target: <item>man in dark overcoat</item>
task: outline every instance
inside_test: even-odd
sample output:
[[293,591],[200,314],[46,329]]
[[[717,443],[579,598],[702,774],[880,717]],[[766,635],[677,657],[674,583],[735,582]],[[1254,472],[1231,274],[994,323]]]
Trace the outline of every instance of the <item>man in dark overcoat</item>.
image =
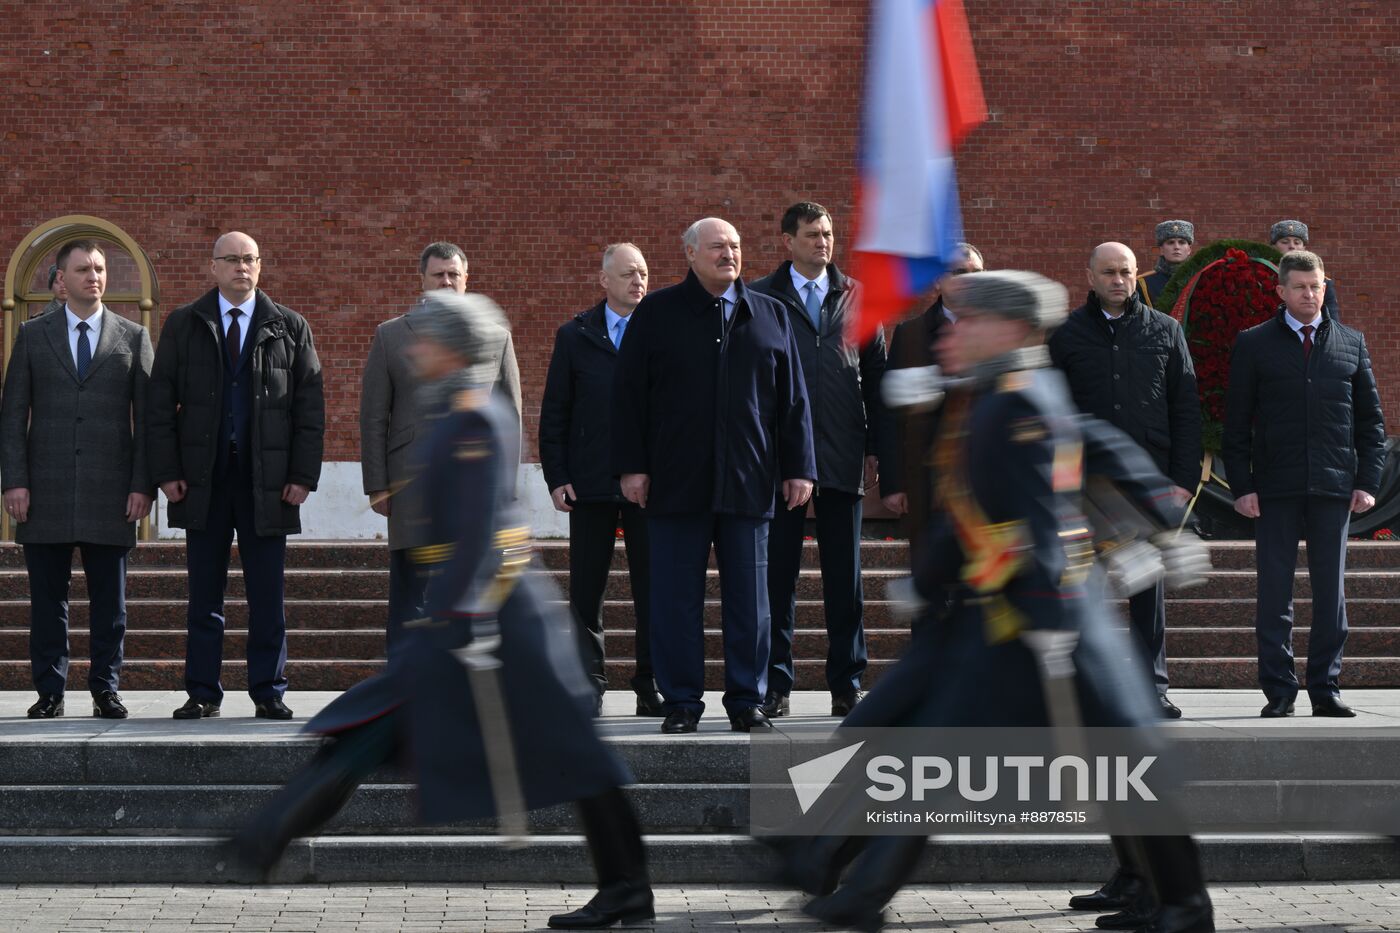
[[[363,488],[375,512],[387,518],[390,555],[388,613],[386,628],[386,649],[393,651],[404,622],[420,615],[427,581],[408,557],[411,548],[421,545],[427,529],[426,517],[414,514],[411,505],[418,497],[398,494],[408,486],[418,469],[409,456],[420,419],[416,398],[417,387],[406,352],[415,337],[409,315],[404,313],[378,325],[363,372],[359,422]],[[424,293],[442,288],[457,294],[464,294],[468,278],[466,256],[459,246],[445,242],[434,242],[425,247],[419,257],[419,273]],[[505,329],[473,370],[516,410],[520,410],[520,380],[510,333]]]
[[237,533],[248,606],[247,683],[258,718],[289,719],[293,714],[283,701],[287,647],[283,606],[286,535],[301,532],[299,509],[319,480],[325,421],[321,368],[306,320],[256,287],[262,263],[255,240],[235,231],[216,239],[210,267],[217,286],[193,303],[175,309],[163,324],[148,395],[148,453],[152,475],[169,501],[169,526],[185,528],[189,595],[185,687],[190,699],[173,714],[178,720],[218,716],[223,696],[220,676],[225,618],[224,603],[232,540]]
[[[1134,252],[1121,243],[1107,242],[1093,249],[1086,273],[1091,290],[1085,304],[1074,310],[1048,341],[1053,363],[1065,373],[1076,407],[1119,428],[1151,456],[1161,472],[1174,482],[1173,494],[1185,505],[1199,484],[1203,453],[1200,406],[1193,362],[1182,327],[1175,320],[1144,303],[1138,295]],[[1143,660],[1152,671],[1164,717],[1180,718],[1180,711],[1167,695],[1169,684],[1165,648],[1165,595],[1161,583],[1129,597],[1130,625]]]
[[409,621],[385,671],[345,692],[308,723],[307,730],[329,738],[311,764],[255,815],[233,842],[241,863],[265,875],[292,839],[314,833],[337,812],[372,771],[395,759],[405,765],[417,787],[418,816],[426,824],[521,816],[520,811],[576,800],[600,887],[586,906],[548,918],[553,928],[597,928],[654,917],[640,824],[620,787],[631,779],[621,759],[600,740],[592,721],[594,694],[582,670],[567,616],[551,606],[556,595],[538,573],[529,571],[529,530],[515,504],[517,457],[516,413],[477,382],[471,364],[498,341],[504,320],[495,304],[482,296],[433,292],[411,313],[417,340],[407,348],[421,383],[421,473],[403,495],[420,497],[430,524],[426,542],[411,555],[429,574],[425,617]]
[[1321,258],[1303,249],[1285,253],[1280,262],[1278,292],[1283,304],[1275,318],[1240,333],[1232,352],[1223,451],[1236,512],[1256,520],[1257,591],[1256,614],[1260,685],[1268,701],[1261,714],[1265,719],[1292,715],[1299,686],[1292,649],[1293,587],[1299,541],[1306,540],[1313,603],[1305,683],[1314,716],[1349,717],[1356,715],[1341,699],[1339,682],[1347,625],[1343,587],[1349,516],[1373,508],[1379,484],[1386,438],[1383,415],[1364,335],[1331,318],[1324,309],[1325,274]]
[[707,558],[713,542],[721,581],[721,611],[725,653],[725,706],[733,730],[772,728],[761,708],[766,692],[770,617],[767,583],[768,530],[775,506],[798,509],[810,498],[816,473],[809,408],[798,349],[786,314],[777,302],[748,288],[741,279],[740,239],[732,225],[718,218],[704,218],[689,227],[682,239],[691,271],[681,283],[650,294],[638,305],[623,345],[614,388],[613,463],[624,496],[646,510],[652,548],[652,652],[657,683],[668,710],[662,731],[675,734],[694,732],[704,708],[704,611]]
[[149,513],[154,489],[146,464],[144,403],[153,357],[146,328],[123,318],[102,303],[107,277],[105,250],[96,241],[81,240],[63,245],[57,256],[58,276],[68,295],[64,307],[21,325],[7,366],[0,415],[0,472],[3,476],[4,505],[24,551],[30,591],[30,653],[33,681],[40,698],[28,711],[30,719],[62,716],[68,669],[68,605],[73,549],[80,550],[89,594],[90,667],[87,680],[95,715],[120,720],[128,715],[118,692],[126,620],[125,588],[127,553],[135,544],[135,524]]
[[646,519],[639,506],[624,499],[611,466],[612,395],[617,359],[632,314],[647,292],[648,269],[641,251],[631,243],[614,243],[605,248],[599,278],[605,299],[561,326],[557,332],[541,404],[538,430],[540,462],[554,508],[569,515],[569,597],[585,667],[597,690],[599,711],[607,685],[602,608],[616,543],[616,528],[623,530],[635,624],[635,672],[631,682],[638,716],[662,716],[662,700],[656,690],[650,648],[650,558]]
[[[830,214],[822,205],[803,201],[786,209],[779,227],[790,256],[773,273],[750,284],[751,290],[774,298],[784,308],[799,351],[811,413],[818,479],[812,502],[819,553],[827,646],[825,681],[832,698],[832,715],[845,716],[863,695],[861,685],[868,658],[864,628],[860,549],[864,493],[878,477],[876,428],[873,419],[886,356],[883,330],[859,348],[846,340],[844,331],[858,292],[858,282],[843,275],[834,262],[835,237]],[[786,715],[795,679],[793,644],[796,622],[796,591],[801,565],[807,509],[776,508],[770,530],[768,578],[772,631],[765,714],[770,717]]]

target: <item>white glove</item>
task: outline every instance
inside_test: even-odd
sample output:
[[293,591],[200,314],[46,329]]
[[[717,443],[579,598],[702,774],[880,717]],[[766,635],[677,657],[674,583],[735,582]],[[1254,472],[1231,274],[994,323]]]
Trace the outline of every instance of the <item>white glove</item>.
[[1200,585],[1206,582],[1211,565],[1208,547],[1192,532],[1160,532],[1152,537],[1152,541],[1159,551],[1164,569],[1167,588],[1175,590]]
[[911,621],[921,615],[926,609],[928,604],[915,588],[912,577],[895,578],[887,584],[886,593],[887,599],[893,603],[892,611],[896,619],[905,622]]
[[891,369],[884,371],[881,382],[881,392],[886,405],[892,408],[915,408],[930,409],[938,407],[942,402],[944,395],[944,379],[938,366],[928,366],[911,368]]
[[1120,598],[1126,598],[1154,586],[1166,573],[1161,555],[1157,547],[1145,541],[1133,541],[1107,551],[1101,555],[1107,575],[1110,590]]

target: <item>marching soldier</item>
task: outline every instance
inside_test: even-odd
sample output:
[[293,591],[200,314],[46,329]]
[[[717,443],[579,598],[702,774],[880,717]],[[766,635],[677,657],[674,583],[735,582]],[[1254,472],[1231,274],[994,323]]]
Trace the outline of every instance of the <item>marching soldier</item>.
[[593,728],[594,693],[583,673],[567,617],[548,607],[554,597],[526,566],[529,560],[528,528],[514,510],[516,414],[483,390],[471,388],[471,364],[500,339],[505,320],[494,303],[482,296],[433,291],[411,314],[417,341],[408,349],[422,386],[423,471],[403,493],[432,501],[430,542],[412,555],[429,573],[425,618],[409,621],[385,671],[338,697],[306,726],[329,739],[316,756],[233,840],[241,864],[265,875],[293,838],[313,833],[336,813],[371,771],[392,759],[403,759],[414,776],[421,820],[435,824],[498,815],[506,832],[523,833],[523,811],[576,799],[599,880],[599,893],[583,908],[549,918],[551,928],[591,928],[650,919],[654,912],[639,823],[620,787],[631,779],[624,764],[602,742]]
[[[1284,254],[1294,251],[1309,249],[1309,227],[1299,220],[1280,220],[1270,227],[1270,244]],[[1323,312],[1334,320],[1339,320],[1338,295],[1335,280],[1326,277],[1323,298]]]
[[[960,382],[948,395],[931,458],[935,490],[912,580],[917,602],[949,602],[929,636],[918,642],[843,723],[843,727],[903,725],[930,727],[1046,726],[1053,719],[1043,694],[1033,634],[1067,633],[1076,638],[1074,691],[1086,726],[1146,727],[1156,719],[1145,673],[1122,659],[1128,655],[1104,609],[1101,574],[1093,565],[1094,540],[1083,514],[1085,469],[1119,477],[1130,500],[1166,521],[1180,514],[1165,494],[1168,483],[1119,431],[1076,414],[1063,378],[1051,368],[1042,334],[1065,319],[1065,289],[1031,272],[990,272],[962,277],[950,283],[944,298],[959,320],[938,342],[942,369]],[[785,847],[788,879],[817,897],[803,909],[826,923],[875,930],[883,923],[883,906],[909,877],[927,840],[923,836],[890,835],[857,839],[821,838]],[[1138,859],[1155,895],[1151,916],[1134,925],[1165,933],[1213,930],[1212,910],[1190,837],[1125,840],[1124,850]],[[835,890],[842,864],[858,854],[843,886]]]
[[1152,307],[1178,266],[1190,256],[1194,240],[1194,227],[1191,222],[1183,220],[1169,220],[1158,224],[1155,231],[1159,256],[1153,271],[1138,278],[1139,291],[1143,301]]

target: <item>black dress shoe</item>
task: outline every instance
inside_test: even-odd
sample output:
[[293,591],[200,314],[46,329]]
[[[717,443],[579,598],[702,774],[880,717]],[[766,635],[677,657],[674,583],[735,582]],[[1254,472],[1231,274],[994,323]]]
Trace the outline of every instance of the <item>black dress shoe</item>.
[[590,929],[607,928],[616,923],[626,924],[653,920],[655,915],[653,894],[649,886],[637,886],[627,883],[620,883],[603,888],[584,906],[571,912],[553,915],[548,918],[548,927],[558,929]]
[[108,719],[124,719],[128,717],[128,711],[124,705],[119,694],[109,690],[93,694],[93,716]]
[[1261,718],[1283,718],[1294,715],[1295,704],[1292,698],[1280,698],[1269,702],[1261,711]]
[[1098,917],[1095,922],[1095,926],[1100,929],[1119,930],[1138,930],[1152,922],[1157,913],[1156,906],[1152,904],[1150,899],[1145,899],[1140,907],[1131,907]]
[[273,720],[291,720],[294,716],[293,711],[279,698],[275,697],[267,700],[255,702],[255,717]]
[[772,731],[773,725],[760,707],[751,707],[729,716],[732,731],[740,731],[745,732],[758,731],[763,732]]
[[663,734],[676,734],[693,733],[697,731],[699,717],[690,711],[682,709],[678,709],[667,714],[663,722],[661,730]]
[[642,717],[663,717],[665,714],[663,698],[655,689],[647,691],[636,691],[636,708],[635,715]]
[[28,718],[33,719],[56,718],[64,715],[64,697],[61,693],[56,695],[40,695],[37,702],[30,707],[27,712]]
[[833,694],[831,710],[831,715],[842,717],[849,715],[852,710],[865,696],[864,691],[854,690],[838,696]]
[[1104,913],[1127,909],[1139,899],[1147,888],[1143,880],[1135,875],[1124,871],[1120,868],[1099,890],[1091,894],[1073,896],[1069,902],[1069,909]]
[[1165,693],[1159,695],[1159,701],[1163,718],[1168,719],[1178,719],[1182,718],[1182,712]]
[[1164,905],[1155,912],[1149,922],[1139,928],[1140,933],[1214,933],[1213,910],[1208,897],[1201,895],[1190,903]]
[[200,701],[191,697],[183,706],[174,711],[173,718],[178,719],[189,719],[216,718],[221,715],[220,703]]
[[830,926],[859,931],[863,933],[876,933],[884,927],[886,917],[883,910],[870,905],[861,898],[847,895],[844,889],[831,895],[814,899],[801,907],[804,913]]
[[790,698],[788,694],[778,693],[768,693],[760,709],[769,719],[790,715]]
[[1312,703],[1312,715],[1316,717],[1349,718],[1357,716],[1356,712],[1341,701],[1339,697],[1332,695]]

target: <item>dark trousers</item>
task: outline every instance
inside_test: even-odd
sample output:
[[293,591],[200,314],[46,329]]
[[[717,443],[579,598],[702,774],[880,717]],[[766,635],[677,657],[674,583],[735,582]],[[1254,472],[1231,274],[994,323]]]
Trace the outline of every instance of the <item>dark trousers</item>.
[[1131,596],[1128,601],[1131,632],[1140,657],[1152,673],[1155,688],[1159,694],[1167,694],[1169,686],[1165,647],[1165,582],[1159,579],[1155,587],[1141,591]]
[[426,590],[429,578],[424,566],[416,563],[410,557],[411,549],[390,550],[388,616],[386,631],[386,652],[391,657],[402,639],[404,622],[423,616],[426,600]]
[[30,654],[33,682],[39,695],[64,695],[69,665],[68,612],[73,549],[81,552],[89,599],[90,665],[88,684],[91,693],[118,690],[119,673],[123,658],[123,644],[127,620],[125,593],[127,547],[86,543],[28,544],[23,546],[30,592]]
[[[863,597],[861,580],[860,539],[863,498],[846,492],[823,489],[813,498],[828,646],[825,673],[827,688],[837,697],[859,689],[868,658],[863,622]],[[779,502],[770,528],[768,590],[772,618],[768,689],[771,694],[791,694],[795,680],[792,646],[796,619],[796,589],[801,563],[805,525],[806,507],[788,510]]]
[[220,678],[225,621],[224,602],[232,541],[236,532],[248,606],[247,668],[248,693],[256,702],[281,697],[287,688],[285,669],[287,654],[284,608],[284,574],[286,539],[284,535],[259,536],[255,528],[251,467],[241,465],[242,458],[231,455],[225,469],[215,471],[206,528],[187,532],[187,561],[189,594],[185,686],[190,697],[206,702],[221,702],[224,693]]
[[575,504],[569,515],[570,568],[569,596],[585,671],[601,695],[607,689],[602,609],[616,542],[616,530],[620,522],[624,535],[635,620],[635,674],[631,680],[633,691],[650,694],[655,688],[651,654],[650,627],[650,546],[646,519],[641,509],[632,503],[591,502]]
[[1312,595],[1312,616],[1306,677],[1307,692],[1314,701],[1340,693],[1339,678],[1347,629],[1343,581],[1350,514],[1350,500],[1315,496],[1261,499],[1256,528],[1257,587],[1256,620],[1260,686],[1271,701],[1296,697],[1299,688],[1292,649],[1293,587],[1299,540],[1305,540]]
[[668,712],[684,708],[698,716],[703,712],[705,642],[704,623],[706,572],[710,547],[713,542],[720,576],[725,672],[724,706],[731,715],[762,704],[765,695],[768,663],[770,619],[767,584],[769,520],[711,513],[649,517],[652,581],[652,657],[657,684]]

